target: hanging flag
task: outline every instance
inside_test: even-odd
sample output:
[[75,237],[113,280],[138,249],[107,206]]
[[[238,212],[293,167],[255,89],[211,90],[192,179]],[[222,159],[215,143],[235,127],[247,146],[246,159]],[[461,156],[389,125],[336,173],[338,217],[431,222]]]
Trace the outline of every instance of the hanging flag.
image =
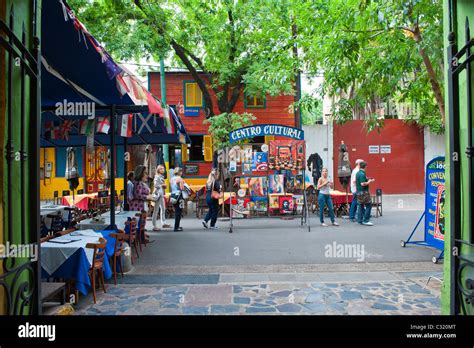
[[153,131],[148,122],[155,116],[152,114],[148,114],[146,117],[146,118],[142,116],[143,115],[139,113],[135,115],[139,117],[137,117],[141,122],[141,124],[137,132],[139,134],[143,133],[143,131],[145,128],[149,130],[148,131],[149,133],[153,133]]
[[161,116],[163,116],[164,112],[162,106],[161,106],[159,101],[157,101],[154,97],[149,91],[145,91],[146,93],[147,100],[149,111],[150,113],[154,114],[158,114]]
[[175,123],[176,127],[176,132],[174,132],[178,134],[178,136],[180,143],[185,144],[186,142],[186,136],[187,134],[183,124],[182,123],[180,119],[177,115],[173,108],[170,108],[170,111],[172,115],[174,123]]
[[123,71],[113,60],[107,52],[103,51],[104,52],[103,57],[103,62],[105,65],[107,74],[110,80],[114,78]]
[[120,74],[116,76],[116,82],[117,88],[121,96],[122,96],[130,92],[130,91],[127,85],[122,76],[122,74]]
[[60,139],[61,137],[59,125],[60,124],[56,121],[47,121],[49,122],[45,122],[45,138],[52,139],[50,140]]
[[62,139],[69,140],[69,134],[74,124],[74,120],[66,120],[64,121],[63,121],[60,127],[60,138]]
[[170,118],[169,111],[169,107],[167,104],[163,110],[164,112],[164,123],[167,133],[168,134],[172,134],[173,132]]
[[97,133],[101,133],[108,134],[108,132],[110,128],[110,122],[109,117],[99,117],[97,122],[96,131]]
[[94,134],[95,126],[95,119],[85,119],[80,121],[80,134],[86,135],[89,136]]
[[123,115],[122,116],[121,125],[120,136],[125,137],[131,137],[132,135],[132,128],[133,114],[125,114]]

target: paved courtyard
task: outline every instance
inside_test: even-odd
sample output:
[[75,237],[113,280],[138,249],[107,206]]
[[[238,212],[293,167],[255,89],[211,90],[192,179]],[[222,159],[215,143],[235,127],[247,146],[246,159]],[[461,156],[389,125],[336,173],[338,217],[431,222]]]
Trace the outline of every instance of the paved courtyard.
[[[225,314],[231,315],[252,314],[362,315],[431,315],[440,314],[439,289],[439,280],[431,280],[427,287],[426,282],[429,275],[440,276],[438,272],[423,272],[418,274],[385,272],[378,272],[372,279],[387,279],[382,281],[367,281],[361,273],[346,273],[341,277],[348,281],[320,281],[324,274],[301,274],[297,275],[273,274],[276,279],[307,279],[307,281],[272,281],[250,283],[240,281],[232,284],[232,280],[240,280],[233,275],[220,276],[221,280],[214,284],[154,285],[144,285],[124,284],[116,286],[109,285],[107,294],[100,292],[97,305],[91,304],[90,297],[83,299],[75,313],[81,315],[175,315],[186,314],[190,315]],[[265,276],[271,279],[272,275],[246,274],[256,280]],[[308,281],[312,278],[319,281]]]

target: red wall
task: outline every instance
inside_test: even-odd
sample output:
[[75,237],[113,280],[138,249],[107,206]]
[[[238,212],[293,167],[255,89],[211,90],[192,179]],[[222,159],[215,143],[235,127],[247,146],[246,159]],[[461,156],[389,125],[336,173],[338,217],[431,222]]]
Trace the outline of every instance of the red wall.
[[[402,120],[385,120],[385,126],[380,132],[374,131],[368,134],[363,121],[352,121],[344,125],[334,125],[334,176],[337,177],[338,153],[341,140],[347,145],[352,168],[356,159],[361,158],[368,162],[367,175],[375,178],[375,182],[369,187],[373,194],[378,187],[382,189],[384,194],[393,194],[424,193],[424,141],[423,130],[417,126],[405,124]],[[391,145],[391,154],[369,154],[369,145]],[[336,179],[336,190],[344,190]]]

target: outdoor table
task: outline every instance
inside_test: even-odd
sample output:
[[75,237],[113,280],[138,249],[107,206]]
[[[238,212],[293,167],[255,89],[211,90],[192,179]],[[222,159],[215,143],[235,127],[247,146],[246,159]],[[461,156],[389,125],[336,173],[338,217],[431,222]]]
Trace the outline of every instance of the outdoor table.
[[[80,230],[91,229],[100,231],[106,228],[110,225],[110,214],[111,213],[107,212],[102,215],[103,221],[94,221],[92,218],[83,220],[77,224]],[[115,223],[118,228],[123,230],[125,227],[125,222],[130,218],[134,218],[139,211],[123,211],[121,212],[116,212],[115,217]]]
[[89,203],[90,199],[94,199],[97,198],[98,194],[96,191],[95,193],[85,194],[80,194],[74,195],[74,200],[72,195],[62,197],[62,204],[65,205],[70,206],[74,206],[80,209],[84,210],[88,210],[89,208]]
[[352,193],[349,193],[346,197],[346,193],[345,192],[333,190],[333,191],[330,192],[330,195],[334,205],[339,205],[347,203],[351,204],[353,196]]
[[63,221],[67,221],[68,220],[69,212],[64,209],[68,207],[64,205],[44,205],[40,207],[40,215],[44,222],[46,227],[49,229],[51,228],[52,218],[47,217],[48,214],[56,215],[60,214]]
[[[82,231],[76,231],[41,244],[41,256],[42,278],[60,278],[74,280],[76,289],[85,296],[91,288],[91,284],[89,276],[89,270],[91,266],[94,250],[85,247],[89,243],[97,243],[100,237],[104,237],[107,241],[103,265],[104,277],[109,280],[112,276],[112,273],[108,258],[114,254],[115,240],[110,234],[115,231],[105,231],[97,232],[90,230],[84,230]],[[73,242],[65,244],[56,243],[51,241],[60,241],[63,240],[78,240]]]

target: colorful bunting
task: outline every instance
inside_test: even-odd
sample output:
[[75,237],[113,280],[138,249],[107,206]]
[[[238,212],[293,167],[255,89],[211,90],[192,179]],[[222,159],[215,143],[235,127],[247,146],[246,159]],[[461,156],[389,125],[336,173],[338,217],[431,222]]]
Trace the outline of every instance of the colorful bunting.
[[155,98],[149,91],[146,91],[147,102],[148,104],[149,112],[153,114],[159,114],[161,117],[164,114],[163,109],[160,104]]
[[97,122],[96,131],[97,133],[101,133],[108,134],[108,132],[110,128],[110,122],[109,117],[99,117]]
[[60,127],[60,138],[62,139],[69,140],[69,134],[74,124],[74,120],[66,120],[64,121],[63,121]]
[[45,138],[52,139],[50,140],[60,139],[61,137],[60,129],[59,126],[59,122],[55,121],[49,121],[45,123]]
[[95,130],[95,119],[86,119],[80,121],[80,134],[86,135],[89,136],[93,135]]
[[124,114],[123,116],[122,114],[121,126],[120,135],[123,137],[131,137],[132,135],[132,128],[133,114]]
[[139,129],[137,131],[138,134],[140,134],[143,132],[144,128],[147,128],[149,132],[149,133],[153,133],[152,129],[148,123],[148,121],[152,119],[153,115],[154,114],[148,114],[145,119],[139,112],[137,115],[139,120],[141,120],[141,125]]

